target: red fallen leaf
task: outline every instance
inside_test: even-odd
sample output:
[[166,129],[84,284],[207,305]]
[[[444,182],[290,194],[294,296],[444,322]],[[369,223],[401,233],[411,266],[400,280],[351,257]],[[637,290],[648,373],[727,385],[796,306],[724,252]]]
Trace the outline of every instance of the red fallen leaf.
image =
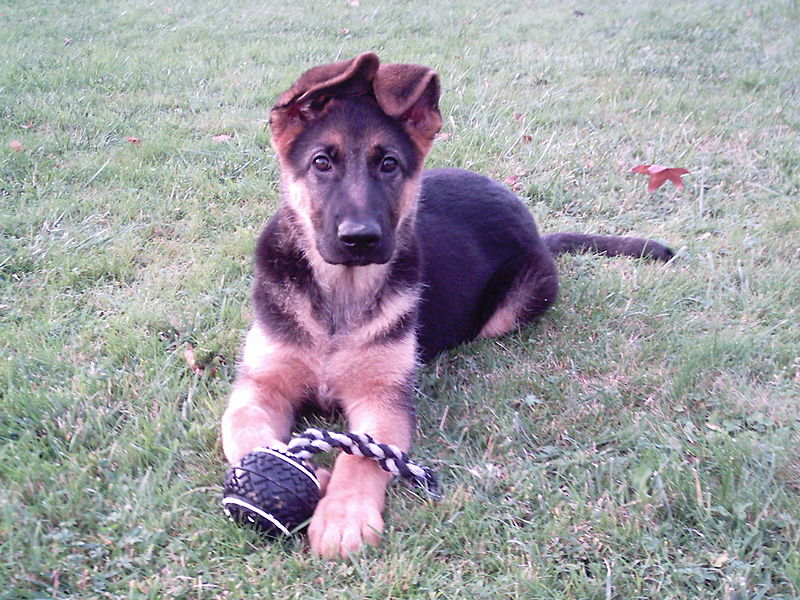
[[[190,343],[184,352],[184,356],[191,371],[196,375],[203,375],[206,369],[207,368],[197,363],[194,348]],[[217,372],[217,368],[212,366],[208,370],[209,375],[213,377]]]
[[137,144],[141,143],[141,139],[136,137],[130,136],[126,138],[127,141],[132,144]]
[[513,118],[517,121],[521,121],[524,119],[524,115],[522,113],[516,112],[513,114]]
[[650,176],[647,189],[648,193],[652,193],[658,189],[668,180],[672,181],[678,191],[684,187],[681,176],[691,172],[683,168],[667,167],[660,165],[638,165],[631,169],[632,172],[640,174],[646,174]]
[[184,357],[186,360],[189,367],[194,374],[198,375],[202,375],[205,369],[197,363],[194,348],[190,343],[187,348],[184,352]]
[[14,140],[9,143],[9,147],[13,150],[17,152],[22,152],[24,148],[22,144],[19,140]]
[[533,140],[533,136],[529,134],[524,134],[522,137],[522,138],[525,143],[529,143]]
[[519,183],[519,175],[510,175],[504,179],[504,183],[510,187],[514,192],[518,192],[521,190],[521,186]]
[[71,38],[64,38],[64,45],[67,46],[72,45],[74,42],[75,41]]
[[[191,371],[196,375],[203,375],[206,371],[206,366],[200,365],[197,361],[195,353],[195,348],[190,344],[188,344],[186,349],[184,352],[184,356]],[[209,366],[208,371],[209,376],[212,377],[216,375],[218,369],[214,366]],[[224,359],[220,360],[224,363]]]
[[213,142],[217,142],[218,143],[227,141],[233,139],[233,136],[228,134],[223,133],[214,136],[211,138]]

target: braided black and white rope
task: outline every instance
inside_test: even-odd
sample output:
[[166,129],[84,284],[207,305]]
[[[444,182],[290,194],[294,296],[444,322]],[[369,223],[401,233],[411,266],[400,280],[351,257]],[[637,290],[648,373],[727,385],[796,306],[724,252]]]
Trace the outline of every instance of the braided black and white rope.
[[412,462],[406,452],[393,445],[378,443],[372,436],[362,433],[339,432],[311,428],[295,436],[288,444],[287,452],[295,455],[304,460],[315,454],[329,451],[334,448],[339,448],[351,455],[373,459],[386,471],[396,476],[408,479],[426,490],[434,498],[440,498],[440,487],[435,473],[427,467]]

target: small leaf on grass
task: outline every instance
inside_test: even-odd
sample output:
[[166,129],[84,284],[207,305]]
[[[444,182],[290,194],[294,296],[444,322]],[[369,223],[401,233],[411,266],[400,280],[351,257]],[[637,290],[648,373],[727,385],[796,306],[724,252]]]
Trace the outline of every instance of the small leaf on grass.
[[730,556],[725,550],[721,554],[715,557],[711,563],[712,567],[716,568],[720,568],[730,561]]
[[194,347],[190,344],[184,352],[184,356],[190,369],[197,375],[203,375],[204,368],[197,363],[195,354]]
[[640,174],[646,174],[650,176],[647,189],[648,193],[653,193],[663,185],[668,180],[672,181],[678,191],[684,187],[681,176],[689,173],[689,171],[683,168],[667,167],[660,165],[638,165],[631,169],[632,172]]
[[184,356],[191,371],[196,375],[203,375],[206,370],[208,366],[208,373],[212,378],[217,372],[217,368],[208,364],[201,364],[196,355],[194,345],[188,344],[186,349],[184,352]]
[[13,150],[17,152],[22,152],[24,148],[22,144],[19,140],[14,140],[9,143],[9,147]]
[[520,179],[528,174],[524,171],[520,170],[515,173],[508,176],[504,179],[504,183],[511,188],[511,190],[518,194],[522,189],[522,184]]
[[129,136],[126,138],[127,142],[128,142],[132,144],[137,144],[141,143],[141,139],[136,137],[130,136]]
[[232,140],[234,136],[224,133],[213,136],[212,138],[211,138],[213,142],[219,143],[227,141]]
[[75,41],[71,38],[64,38],[64,45],[67,46],[72,45],[74,42]]

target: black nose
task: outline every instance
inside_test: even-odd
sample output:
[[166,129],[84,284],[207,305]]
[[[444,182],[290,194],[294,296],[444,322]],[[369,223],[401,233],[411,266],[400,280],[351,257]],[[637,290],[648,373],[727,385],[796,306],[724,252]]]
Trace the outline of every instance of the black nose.
[[356,250],[365,250],[375,246],[381,241],[381,232],[379,224],[374,220],[358,221],[346,219],[339,224],[337,232],[338,238],[346,247]]

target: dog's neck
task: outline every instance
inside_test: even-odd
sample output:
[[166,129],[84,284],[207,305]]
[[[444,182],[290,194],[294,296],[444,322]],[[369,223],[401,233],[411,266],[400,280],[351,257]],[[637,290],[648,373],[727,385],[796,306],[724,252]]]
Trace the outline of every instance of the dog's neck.
[[374,264],[362,266],[349,266],[329,264],[323,260],[316,248],[312,247],[307,249],[306,255],[317,282],[322,291],[332,302],[339,303],[362,305],[369,304],[370,299],[378,297],[385,284],[388,264]]
[[327,325],[331,333],[338,331],[345,331],[367,319],[379,304],[386,279],[387,265],[344,266],[318,262],[312,259],[312,267],[322,292],[326,297],[326,315]]
[[362,320],[376,307],[382,295],[391,263],[360,266],[348,266],[328,263],[322,257],[314,243],[303,229],[303,224],[291,208],[283,207],[282,214],[285,230],[295,248],[305,259],[311,271],[315,287],[321,297],[321,302],[315,302],[322,313],[317,316],[325,321],[324,325],[332,332],[342,330]]

